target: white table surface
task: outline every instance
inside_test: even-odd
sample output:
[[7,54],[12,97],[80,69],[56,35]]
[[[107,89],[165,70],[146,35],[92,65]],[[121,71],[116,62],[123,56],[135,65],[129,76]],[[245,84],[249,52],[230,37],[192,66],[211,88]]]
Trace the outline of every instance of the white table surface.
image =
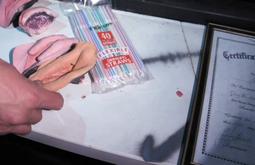
[[[204,32],[204,26],[137,14],[114,10],[114,12],[141,56],[153,77],[153,79],[141,84],[131,85],[103,94],[91,94],[90,79],[86,75],[86,80],[83,84],[77,85],[70,85],[59,91],[65,98],[64,108],[60,111],[45,111],[41,122],[33,126],[33,131],[26,138],[83,155],[88,156],[117,164],[176,164],[178,160],[184,127],[186,123],[195,77],[194,71],[196,71]],[[9,62],[9,56],[12,49],[18,45],[34,41],[40,37],[32,38],[16,28],[10,27],[6,29],[0,28],[1,58]],[[52,1],[47,6],[60,13],[56,25],[62,25],[60,29],[47,32],[49,33],[61,33],[69,36],[73,36],[68,20],[61,12],[59,8],[59,2]],[[184,95],[179,97],[176,92],[181,91]]]

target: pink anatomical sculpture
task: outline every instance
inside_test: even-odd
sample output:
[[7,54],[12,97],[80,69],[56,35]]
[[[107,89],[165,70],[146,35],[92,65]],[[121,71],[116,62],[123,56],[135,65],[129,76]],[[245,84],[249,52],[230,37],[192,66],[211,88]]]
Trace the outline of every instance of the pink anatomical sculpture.
[[20,14],[24,9],[28,8],[34,4],[38,0],[0,0],[0,26],[5,28],[9,26],[12,23],[16,16]]
[[5,28],[9,26],[13,23],[14,27],[18,26],[25,32],[30,36],[38,35],[44,32],[51,27],[49,26],[52,25],[58,15],[57,13],[48,8],[44,7],[33,7],[33,4],[37,2],[39,0],[0,0],[0,27],[4,27]]
[[35,81],[39,81],[45,88],[49,90],[56,91],[62,88],[71,82],[75,83],[80,82],[82,76],[95,66],[97,56],[97,52],[96,48],[93,44],[89,43],[81,42],[74,38],[69,38],[65,36],[60,34],[61,35],[53,35],[45,37],[41,39],[34,43],[26,44],[18,46],[13,50],[13,64],[17,69],[18,71],[31,80]]
[[30,8],[23,11],[20,16],[19,19],[19,27],[21,28],[27,33],[31,36],[37,35],[42,33],[48,29],[58,15],[58,14],[53,11],[50,9],[43,7],[33,7],[35,8]]

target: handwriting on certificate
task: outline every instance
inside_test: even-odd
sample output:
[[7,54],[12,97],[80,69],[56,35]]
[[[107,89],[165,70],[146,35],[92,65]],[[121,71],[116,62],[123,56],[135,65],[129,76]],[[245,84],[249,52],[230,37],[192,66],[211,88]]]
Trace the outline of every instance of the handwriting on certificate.
[[[238,79],[230,84],[229,99],[230,97],[231,103],[240,111],[236,114],[229,112],[225,112],[222,122],[225,126],[227,128],[220,137],[220,139],[216,143],[222,147],[225,147],[232,150],[237,150],[241,152],[250,152],[251,150],[255,151],[255,120],[254,116],[255,110],[255,88],[251,88],[252,84],[255,84],[255,77],[254,73],[250,73],[251,77],[247,80],[240,80]],[[242,115],[242,113],[246,113],[246,115]]]

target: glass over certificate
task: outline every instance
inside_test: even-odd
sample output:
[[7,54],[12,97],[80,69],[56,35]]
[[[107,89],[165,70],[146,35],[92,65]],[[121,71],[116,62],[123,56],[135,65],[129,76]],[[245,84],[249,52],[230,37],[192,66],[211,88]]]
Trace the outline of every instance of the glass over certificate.
[[207,79],[205,84],[204,95],[201,107],[201,114],[198,133],[197,136],[193,158],[193,163],[197,164],[216,165],[221,164],[228,165],[255,165],[255,37],[249,34],[218,28],[213,28],[209,54],[205,54],[205,56],[209,56]]

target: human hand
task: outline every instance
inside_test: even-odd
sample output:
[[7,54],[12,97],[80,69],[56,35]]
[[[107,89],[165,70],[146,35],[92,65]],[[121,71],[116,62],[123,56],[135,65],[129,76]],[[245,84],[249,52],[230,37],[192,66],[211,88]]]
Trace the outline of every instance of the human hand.
[[31,125],[39,122],[42,118],[42,109],[52,109],[59,110],[63,105],[63,97],[58,93],[49,91],[40,86],[39,83],[34,82],[27,79],[20,74],[14,67],[0,59],[0,135],[11,133],[23,135],[29,133],[31,130]]

